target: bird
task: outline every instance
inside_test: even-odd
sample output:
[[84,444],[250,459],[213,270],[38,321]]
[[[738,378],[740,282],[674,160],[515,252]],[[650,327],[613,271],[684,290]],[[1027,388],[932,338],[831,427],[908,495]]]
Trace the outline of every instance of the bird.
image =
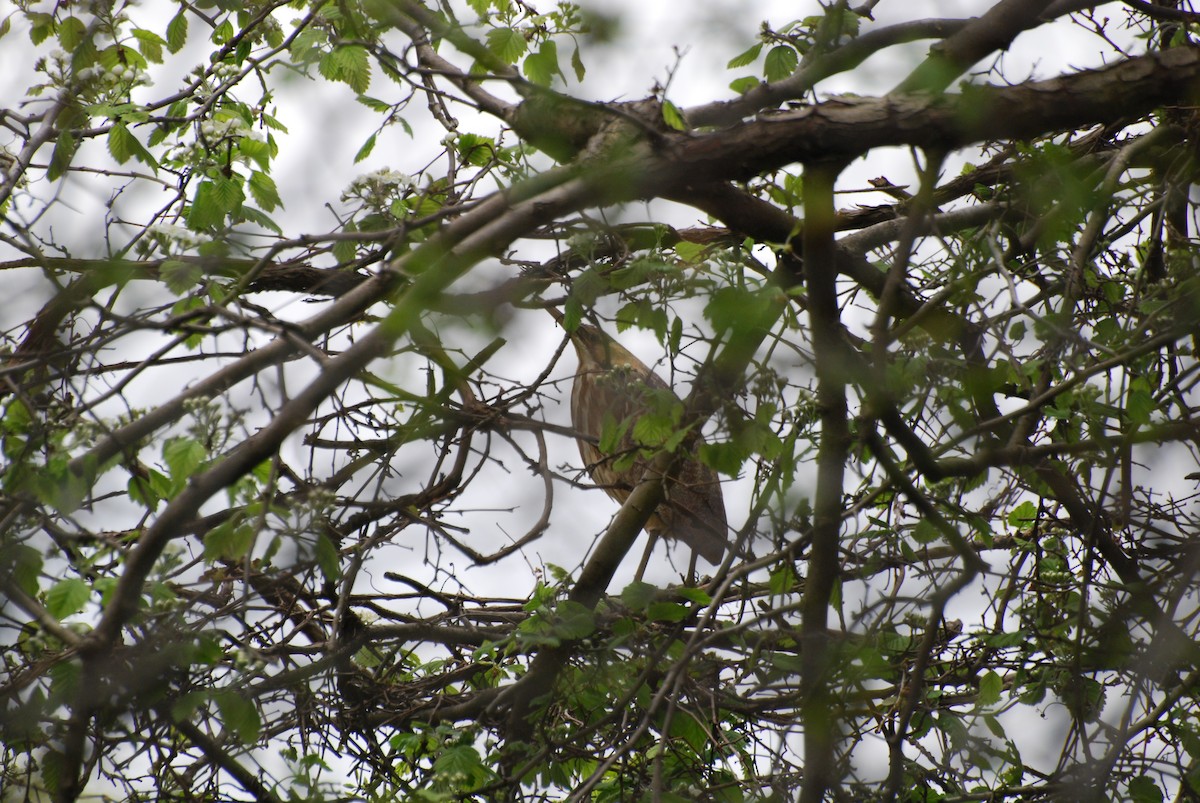
[[[582,323],[568,332],[580,364],[571,389],[571,416],[579,451],[590,477],[615,500],[623,504],[642,479],[651,459],[633,437],[635,423],[642,416],[662,408],[663,401],[681,402],[662,378],[598,327]],[[664,498],[644,527],[651,536],[680,540],[712,565],[720,564],[728,543],[728,528],[721,485],[717,473],[699,459],[698,452],[704,441],[698,435],[690,442],[690,454],[678,461],[668,478]],[[605,453],[599,445],[607,419],[622,433],[615,447]],[[552,308],[551,312],[561,325],[564,317]]]

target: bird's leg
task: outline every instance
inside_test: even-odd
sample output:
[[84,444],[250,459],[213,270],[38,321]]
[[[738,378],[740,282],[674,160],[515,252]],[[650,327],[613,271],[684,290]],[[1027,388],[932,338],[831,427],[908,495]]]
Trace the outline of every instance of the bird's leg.
[[634,582],[638,582],[642,580],[643,574],[647,567],[658,535],[648,534],[648,538],[647,545],[642,557],[634,578]]

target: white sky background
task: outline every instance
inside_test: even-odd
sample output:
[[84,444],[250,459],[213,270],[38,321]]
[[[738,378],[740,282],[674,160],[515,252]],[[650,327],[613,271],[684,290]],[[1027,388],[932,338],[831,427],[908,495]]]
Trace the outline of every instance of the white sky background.
[[[732,97],[728,82],[754,68],[727,71],[725,62],[753,44],[763,18],[776,25],[820,12],[815,0],[792,1],[699,0],[683,3],[649,0],[584,0],[583,7],[620,20],[611,45],[592,44],[583,57],[589,73],[579,94],[598,101],[642,99],[672,74],[669,97],[680,108]],[[297,78],[280,83],[276,113],[290,131],[278,136],[281,148],[273,174],[287,209],[274,215],[288,236],[336,230],[337,222],[325,203],[333,202],[356,175],[385,167],[412,174],[438,156],[443,130],[431,124],[421,102],[410,105],[414,138],[395,127],[387,130],[366,162],[353,164],[353,156],[377,124],[376,115],[358,103],[345,85]],[[575,491],[558,485],[551,530],[527,551],[532,560],[577,568],[592,535],[600,532],[617,508],[603,493]],[[1080,27],[1059,23],[1019,38],[1012,52],[1003,55],[1005,77],[1016,83],[1028,75],[1045,77],[1075,68],[1101,66],[1102,43]],[[84,257],[102,254],[104,209],[112,189],[98,177],[72,176],[61,189],[65,202],[53,208],[54,229]],[[519,310],[502,333],[509,343],[487,367],[517,382],[532,378],[544,367],[563,336],[547,315]],[[880,94],[896,84],[925,55],[929,42],[918,42],[881,53],[853,71],[822,82],[822,93]],[[541,510],[541,481],[518,462],[510,460],[507,474],[493,471],[496,481],[477,484],[471,497],[481,508],[520,505],[532,521]],[[33,73],[34,51],[19,25],[0,42],[0,105],[11,107],[37,79]],[[851,165],[838,184],[844,190],[865,188],[869,178],[883,175],[900,185],[915,181],[911,156],[901,149],[876,151]],[[875,11],[878,26],[918,18],[975,16],[994,4],[989,0],[962,2],[884,0]],[[526,597],[535,580],[517,555],[504,562],[500,571],[487,567],[462,572],[460,579],[477,593]],[[49,297],[49,287],[35,271],[0,274],[0,285],[14,302],[0,312],[0,329],[24,320]],[[410,546],[389,548],[369,567],[361,591],[403,592],[381,574],[419,563],[424,544],[407,542]],[[254,298],[286,318],[308,318],[316,307],[292,297],[264,295]],[[1015,734],[1034,755],[1043,735],[1057,753],[1061,738],[1052,719]],[[694,209],[655,203],[652,218],[683,227],[704,222]],[[734,527],[740,526],[750,491],[745,481],[726,486],[726,504]],[[620,340],[650,364],[662,355],[652,335],[629,332]],[[579,463],[573,442],[548,435],[552,466]],[[492,261],[472,271],[469,282],[492,283],[508,278],[512,269]],[[400,89],[376,72],[367,94],[387,100],[399,97]],[[662,560],[653,563],[646,579],[658,585],[678,580],[678,571]],[[209,49],[194,22],[186,66],[199,62]],[[473,120],[457,109],[463,132],[492,133],[497,127],[492,120]],[[425,478],[419,470],[409,473],[402,454],[396,465],[406,473],[391,484],[409,491]],[[840,207],[887,202],[882,195],[840,195]],[[549,419],[566,424],[568,383],[559,384],[564,403],[546,410]],[[447,333],[452,338],[481,347],[491,336],[465,330]],[[423,377],[376,365],[371,369],[398,381],[423,382]],[[612,587],[615,591],[631,578],[638,556],[632,553]],[[146,194],[124,208],[154,210],[162,199]],[[554,375],[564,379],[574,372],[574,358],[569,349]],[[619,214],[625,219],[650,219],[643,205],[631,205]],[[77,163],[95,163],[96,142],[77,156]],[[163,385],[160,378],[154,387],[142,387],[147,407]],[[294,441],[288,460],[303,466],[302,448]],[[154,15],[157,4],[150,0],[133,13]],[[149,91],[164,96],[174,85],[163,81]],[[468,559],[446,551],[457,567],[468,567]],[[1123,17],[1118,3],[1105,8],[1116,21]],[[507,516],[503,523],[512,536],[522,532]],[[1114,23],[1107,32],[1122,41],[1124,32]],[[194,378],[181,368],[177,388]],[[0,0],[0,18],[14,9]],[[683,549],[673,551],[677,561],[687,562]],[[16,256],[0,247],[0,261]],[[289,390],[297,392],[301,382],[292,378]],[[435,176],[443,167],[435,162],[430,170]],[[161,31],[164,21],[146,26]],[[48,146],[37,161],[49,159]],[[136,283],[124,292],[137,294]]]

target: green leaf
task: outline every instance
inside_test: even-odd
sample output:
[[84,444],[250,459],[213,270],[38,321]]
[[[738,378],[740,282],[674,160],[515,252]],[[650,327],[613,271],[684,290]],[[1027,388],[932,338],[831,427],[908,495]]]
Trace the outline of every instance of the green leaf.
[[219,205],[215,197],[215,184],[211,181],[203,181],[198,185],[187,212],[187,226],[195,231],[217,227],[223,222],[225,214]]
[[912,533],[914,540],[921,544],[928,544],[940,539],[940,532],[936,526],[932,522],[927,519],[921,519],[917,521]]
[[153,511],[157,509],[158,503],[164,498],[157,494],[148,479],[133,474],[127,484],[127,492],[131,500]]
[[662,113],[664,121],[670,128],[681,131],[686,131],[688,127],[681,112],[673,103],[668,100],[664,100],[662,104]]
[[353,159],[354,163],[358,163],[370,155],[376,145],[377,134],[371,134],[360,148]]
[[459,136],[455,142],[455,147],[462,159],[477,167],[485,167],[491,164],[495,158],[496,150],[494,141],[490,138],[470,133],[464,133]]
[[609,455],[615,454],[621,450],[621,444],[628,430],[630,421],[625,420],[618,423],[612,413],[606,411],[603,419],[598,446],[599,452]]
[[648,447],[658,447],[664,445],[676,431],[676,421],[674,417],[668,414],[645,414],[635,420],[633,428],[633,437],[635,442]]
[[1006,733],[1003,726],[995,715],[987,714],[982,717],[983,721],[990,732],[998,739],[1006,739]]
[[651,602],[647,609],[647,616],[651,621],[668,622],[673,623],[683,621],[691,614],[691,609],[679,603],[666,601]]
[[979,678],[979,693],[976,703],[977,707],[989,707],[999,702],[1003,686],[1003,679],[995,671],[988,671]]
[[1013,527],[1020,528],[1027,527],[1035,521],[1037,517],[1037,508],[1032,501],[1024,501],[1010,512],[1007,518],[1008,524]]
[[63,50],[69,53],[77,49],[83,41],[87,33],[87,29],[85,23],[77,17],[69,16],[59,22],[57,34],[59,42]]
[[243,219],[249,222],[255,223],[277,234],[282,235],[282,231],[281,227],[265,214],[258,210],[252,207],[244,205],[240,210],[240,214]]
[[1164,796],[1162,791],[1153,779],[1146,775],[1142,775],[1132,780],[1128,787],[1128,800],[1134,803],[1162,803]]
[[760,80],[752,76],[746,76],[736,79],[730,82],[729,87],[732,91],[740,95],[745,93],[756,87],[761,83]]
[[565,600],[556,607],[556,619],[553,631],[555,635],[565,640],[575,640],[587,637],[595,631],[595,614],[591,609],[577,602]]
[[167,440],[163,447],[162,452],[164,460],[167,464],[172,478],[177,481],[189,479],[203,463],[207,456],[206,452],[202,444],[191,438],[183,437],[176,437]]
[[225,728],[245,746],[257,741],[261,727],[261,720],[256,705],[235,691],[226,689],[215,691],[213,694]]
[[243,137],[238,143],[237,147],[240,154],[256,163],[262,171],[269,171],[271,159],[276,149],[268,142],[262,141],[248,137]]
[[330,80],[344,82],[360,94],[364,94],[370,85],[371,69],[369,55],[364,47],[357,45],[343,45],[322,56],[318,68],[321,75]]
[[3,539],[0,543],[0,578],[14,581],[19,588],[31,597],[36,597],[39,591],[39,579],[43,564],[43,559],[39,551],[27,545],[14,543]]
[[163,63],[163,48],[168,42],[152,31],[135,27],[132,32],[134,37],[138,42],[138,48],[147,61],[154,63]]
[[781,563],[770,572],[768,583],[768,589],[773,596],[783,595],[796,589],[798,582],[793,566],[789,563]]
[[523,33],[515,29],[506,27],[493,29],[487,33],[487,40],[489,48],[501,59],[509,64],[515,64],[525,52],[527,48],[527,42]]
[[476,748],[468,744],[456,744],[448,747],[440,753],[434,762],[434,771],[445,779],[443,783],[452,784],[454,788],[462,788],[467,791],[477,789],[491,779],[492,773],[482,760]]
[[204,277],[203,268],[197,263],[178,260],[165,260],[159,269],[159,276],[170,290],[176,295],[181,296],[188,293],[199,284]]
[[586,74],[586,70],[581,58],[579,49],[575,48],[572,53],[571,62],[572,67],[578,81],[583,81]]
[[181,50],[186,43],[188,31],[188,21],[185,12],[180,11],[169,23],[166,30],[167,38],[167,48],[172,54],[177,53]]
[[29,32],[30,40],[34,45],[38,45],[45,41],[54,31],[54,18],[49,14],[38,12],[26,13],[26,17],[31,26]]
[[1155,408],[1155,403],[1150,390],[1149,382],[1143,377],[1137,377],[1130,382],[1126,400],[1125,410],[1128,421],[1135,427],[1139,427],[1149,423],[1152,414]]
[[220,559],[238,560],[245,556],[256,540],[256,529],[248,523],[241,522],[238,518],[232,517],[226,521],[209,531],[204,538],[204,558],[210,562]]
[[[108,143],[110,151],[122,164],[130,155],[141,163],[151,167],[156,174],[158,166],[157,161],[150,152],[146,149],[132,132],[122,123],[116,123],[110,132]],[[124,159],[117,157],[114,147],[119,148],[123,154],[127,154]],[[120,139],[119,143],[114,143],[114,138]]]
[[83,610],[91,595],[91,589],[85,582],[77,578],[68,578],[60,581],[46,592],[46,608],[55,618],[61,621],[67,617]]
[[325,579],[330,582],[334,582],[340,578],[340,557],[337,549],[329,538],[322,533],[318,533],[316,541],[315,550],[316,561]]
[[732,69],[747,66],[756,61],[761,53],[763,43],[759,42],[735,57],[727,63],[727,68]]
[[542,43],[538,52],[529,55],[525,60],[522,69],[531,82],[544,87],[550,86],[554,78],[562,74],[559,65],[556,43],[552,40],[548,40]]
[[62,130],[59,135],[46,172],[47,178],[53,182],[64,174],[68,168],[74,155],[77,146],[77,142],[68,130]]
[[223,177],[213,182],[213,198],[219,209],[228,214],[236,213],[244,201],[244,194],[242,182],[234,178],[227,178]]
[[770,50],[767,54],[764,65],[764,75],[768,81],[777,81],[789,76],[797,69],[799,61],[796,49],[786,45],[778,45]]
[[641,581],[635,581],[626,586],[621,593],[621,601],[631,610],[637,612],[644,611],[653,601],[658,591],[657,587]]
[[749,457],[749,453],[742,447],[730,442],[721,442],[717,443],[705,443],[700,446],[699,455],[702,462],[718,472],[731,477],[736,477],[740,474],[743,463]]
[[260,171],[252,171],[248,184],[252,196],[259,206],[269,213],[277,207],[282,207],[282,203],[275,183],[269,175]]

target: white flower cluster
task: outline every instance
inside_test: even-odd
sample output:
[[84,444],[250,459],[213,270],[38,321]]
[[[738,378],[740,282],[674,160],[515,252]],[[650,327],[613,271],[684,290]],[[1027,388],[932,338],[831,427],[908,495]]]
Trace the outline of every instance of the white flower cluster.
[[254,130],[242,119],[238,117],[229,117],[222,119],[210,119],[200,122],[200,130],[202,137],[212,142],[218,141],[228,138],[243,138],[262,139],[261,133]]
[[227,62],[221,62],[214,65],[211,71],[212,77],[222,82],[228,79],[236,76],[241,72],[241,68],[235,64]]
[[54,85],[65,86],[72,82],[92,84],[102,91],[110,91],[116,89],[126,90],[139,85],[149,85],[151,81],[149,74],[144,70],[130,65],[118,64],[107,68],[97,63],[71,74],[71,57],[64,51],[56,48],[37,62],[36,69],[45,73]]
[[388,168],[384,168],[355,178],[341,196],[343,202],[357,199],[376,206],[384,206],[398,195],[402,196],[416,188],[416,180],[411,176]]
[[154,224],[149,227],[148,232],[153,236],[160,239],[166,247],[177,246],[181,251],[197,247],[205,242],[204,238],[183,226],[170,224]]

